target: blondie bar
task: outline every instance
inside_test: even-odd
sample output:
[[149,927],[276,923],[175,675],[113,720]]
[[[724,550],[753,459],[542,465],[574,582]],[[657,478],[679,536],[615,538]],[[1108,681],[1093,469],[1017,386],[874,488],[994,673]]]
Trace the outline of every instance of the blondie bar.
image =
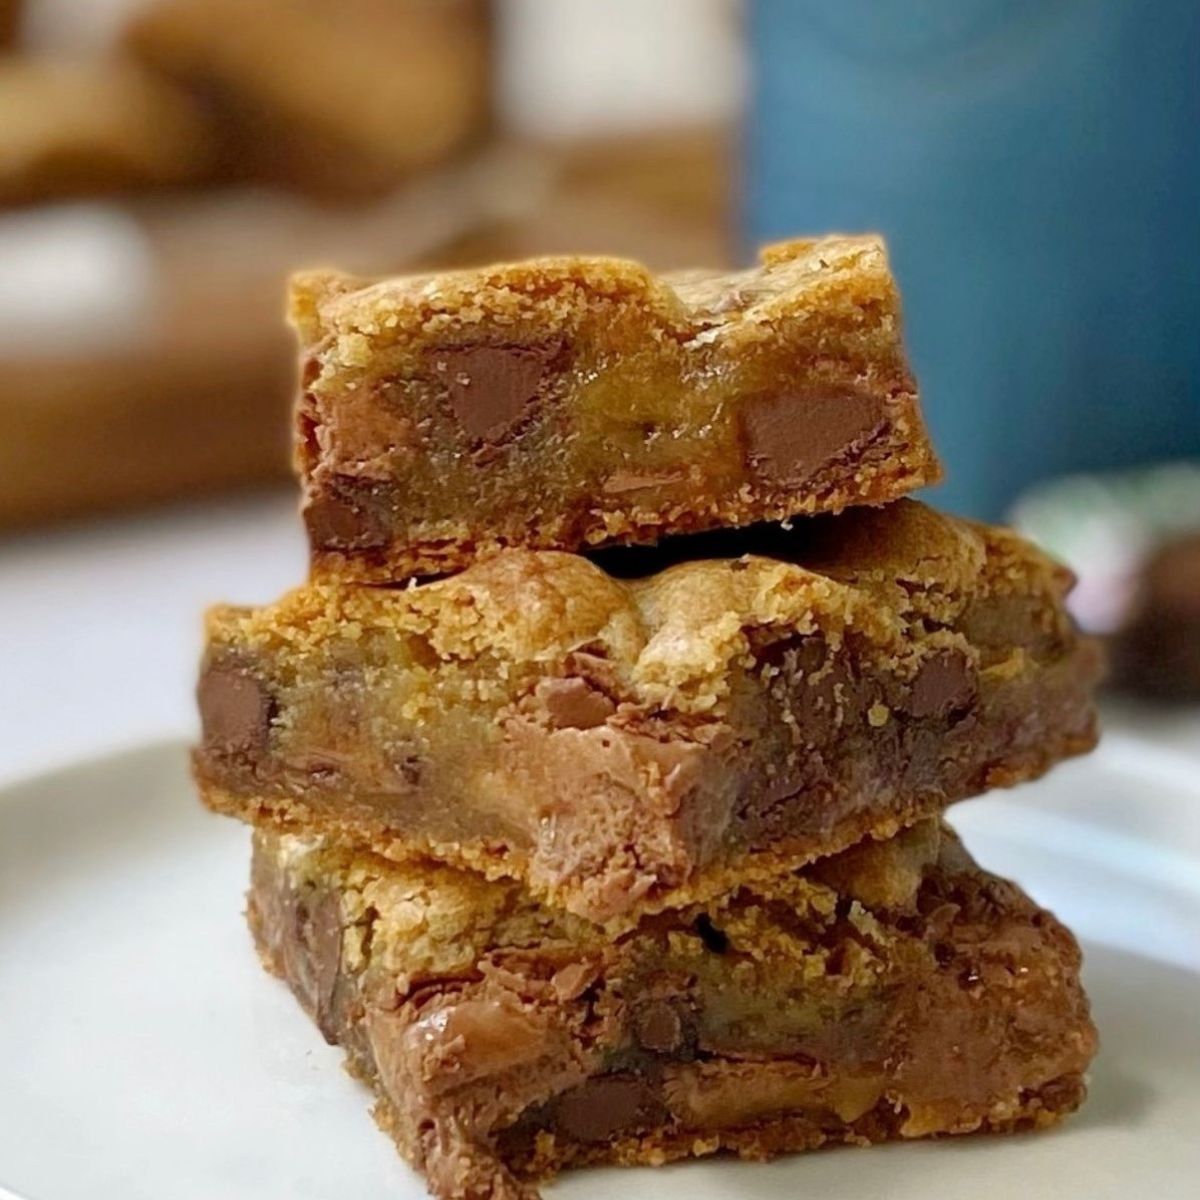
[[1069,932],[1012,885],[980,871],[950,832],[930,820],[897,836],[694,906],[652,917],[618,939],[577,918],[537,906],[518,886],[430,865],[403,865],[287,835],[257,834],[249,915],[264,963],[287,981],[327,1038],[345,1047],[352,1070],[376,1090],[378,1122],[441,1200],[534,1200],[532,1180],[586,1162],[649,1163],[728,1150],[751,1159],[833,1143],[861,1144],[939,1134],[1040,1128],[1054,1123],[1079,1104],[1096,1039],[1079,981],[1079,952]]
[[494,876],[519,877],[540,898],[596,920],[617,920],[834,852],[870,833],[880,835],[986,788],[1025,780],[1094,742],[1095,645],[1078,635],[1062,604],[1070,575],[1013,534],[943,516],[912,500],[881,508],[681,540],[685,554],[714,556],[658,569],[675,548],[619,551],[607,561],[624,579],[583,557],[555,552],[505,551],[447,579],[398,589],[314,581],[261,610],[221,607],[211,612],[199,693],[204,735],[193,762],[203,798],[212,808],[258,823],[331,834],[399,859],[420,852]]
[[511,547],[572,550],[888,501],[939,478],[901,342],[898,297],[881,241],[874,237],[830,237],[767,247],[757,268],[729,274],[695,271],[656,277],[634,262],[599,258],[547,258],[471,271],[368,282],[329,273],[302,274],[293,281],[292,316],[302,346],[302,390],[298,408],[298,461],[305,483],[304,512],[316,566],[346,578],[387,581],[457,570],[484,550]]

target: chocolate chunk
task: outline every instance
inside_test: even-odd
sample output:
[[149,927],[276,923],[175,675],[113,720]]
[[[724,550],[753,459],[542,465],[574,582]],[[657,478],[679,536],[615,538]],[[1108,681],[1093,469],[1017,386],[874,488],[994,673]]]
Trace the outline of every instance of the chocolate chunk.
[[655,1001],[640,1010],[634,1018],[635,1037],[642,1048],[658,1053],[670,1053],[679,1047],[683,1039],[683,1026],[679,1014],[673,1006],[664,1001]]
[[935,655],[923,663],[911,684],[904,708],[914,718],[945,714],[968,704],[974,692],[974,681],[970,663],[963,654],[951,651]]
[[382,392],[360,390],[345,393],[325,418],[328,444],[322,460],[339,473],[366,479],[387,480],[396,470],[394,459],[397,454],[411,451],[419,442],[413,421],[394,410]]
[[201,677],[197,691],[197,696],[202,726],[202,738],[205,748],[219,754],[257,756],[266,749],[270,725],[276,705],[263,682],[244,668],[229,664],[209,666]]
[[573,728],[588,729],[603,724],[616,709],[613,701],[582,678],[569,678],[545,680],[538,687],[536,695],[545,708],[552,723],[559,728]]
[[466,434],[474,440],[498,442],[516,425],[540,390],[548,368],[558,349],[554,346],[497,345],[439,349],[434,358],[435,371],[444,378],[451,407]]
[[884,397],[843,385],[770,394],[744,403],[741,412],[741,424],[749,459],[764,478],[785,485],[797,485],[849,449],[874,437],[886,425],[887,413]]
[[331,494],[317,494],[311,498],[304,508],[304,518],[310,537],[315,544],[324,546],[352,545],[359,534],[363,516],[353,505]]
[[534,1063],[546,1053],[550,1035],[544,1014],[526,1007],[515,996],[504,994],[498,996],[462,999],[441,1010],[432,1010],[414,1026],[409,1035],[410,1041],[424,1055],[434,1054],[439,1065],[446,1069],[447,1085],[452,1077],[461,1083],[465,1079],[483,1077]]
[[345,1036],[348,1028],[346,1018],[352,987],[342,973],[342,915],[339,894],[330,888],[297,884],[256,838],[252,861],[251,922],[260,944],[269,956],[274,970],[283,975],[296,996],[330,1042]]
[[304,506],[303,515],[311,543],[318,548],[339,550],[368,549],[384,545],[389,539],[390,531],[378,498],[371,493],[351,487],[326,486],[312,492]]
[[624,1131],[654,1122],[660,1118],[662,1107],[648,1081],[634,1075],[612,1075],[594,1079],[563,1094],[554,1105],[554,1125],[566,1136],[583,1143],[603,1142]]
[[337,895],[331,891],[317,890],[305,897],[297,908],[298,961],[291,971],[295,991],[322,1033],[331,1044],[337,1041],[341,1028],[335,1002],[341,972],[342,938],[341,908]]
[[[834,654],[825,638],[819,634],[781,639],[765,647],[759,654],[760,661],[776,671],[770,685],[789,709],[796,736],[802,744],[814,747],[827,745],[841,727],[853,723],[863,706],[862,688],[855,679],[848,662]],[[780,798],[795,790],[799,783],[784,772],[777,776],[773,792]]]

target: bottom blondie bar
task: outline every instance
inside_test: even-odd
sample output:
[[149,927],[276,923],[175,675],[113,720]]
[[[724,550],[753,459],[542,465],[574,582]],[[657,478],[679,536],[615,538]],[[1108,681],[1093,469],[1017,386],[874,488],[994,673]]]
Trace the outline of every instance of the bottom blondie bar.
[[928,820],[885,842],[868,842],[766,883],[757,882],[700,905],[651,915],[617,939],[579,917],[537,904],[516,883],[491,881],[444,866],[400,864],[290,835],[256,833],[249,917],[264,963],[287,982],[328,1039],[345,1047],[352,1070],[376,1090],[376,1119],[442,1200],[532,1200],[535,1180],[589,1162],[652,1163],[725,1151],[752,1159],[839,1142],[860,1144],[935,1134],[1037,1128],[1052,1124],[1079,1105],[1096,1040],[1079,980],[1080,953],[1069,931],[1015,888],[977,867],[948,828]]

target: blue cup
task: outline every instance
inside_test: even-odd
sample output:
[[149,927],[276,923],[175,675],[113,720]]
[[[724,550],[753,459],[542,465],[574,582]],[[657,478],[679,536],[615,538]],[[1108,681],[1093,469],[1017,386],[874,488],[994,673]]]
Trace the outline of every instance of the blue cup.
[[904,297],[907,336],[930,424],[949,474],[938,504],[984,517],[997,517],[1025,486],[1068,470],[1105,468],[1200,453],[1200,3],[1195,0],[766,0],[751,0],[748,15],[753,95],[745,138],[744,234],[747,246],[797,233],[878,230],[886,235]]

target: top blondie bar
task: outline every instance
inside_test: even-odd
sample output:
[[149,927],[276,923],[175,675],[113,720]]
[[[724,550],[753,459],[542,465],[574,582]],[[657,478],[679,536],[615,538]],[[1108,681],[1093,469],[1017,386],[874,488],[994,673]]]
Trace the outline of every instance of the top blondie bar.
[[755,268],[735,273],[692,271],[656,276],[634,262],[604,258],[566,257],[370,282],[327,272],[303,273],[293,280],[290,313],[303,349],[297,456],[305,488],[304,511],[316,573],[363,581],[383,582],[458,571],[480,554],[507,547],[572,551],[890,501],[940,478],[901,341],[898,294],[880,238],[836,236],[769,245]]

